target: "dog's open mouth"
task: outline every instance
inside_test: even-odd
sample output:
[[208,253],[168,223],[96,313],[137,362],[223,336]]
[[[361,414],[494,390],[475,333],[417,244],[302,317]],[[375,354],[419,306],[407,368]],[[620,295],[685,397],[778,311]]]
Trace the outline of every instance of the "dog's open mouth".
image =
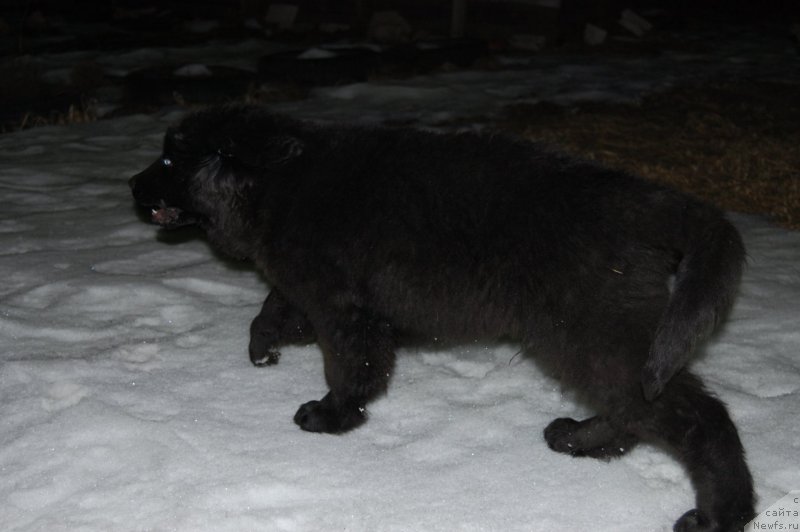
[[172,229],[188,225],[199,223],[199,216],[176,207],[171,207],[162,202],[160,205],[151,208],[151,221],[167,229]]
[[160,207],[151,209],[151,219],[154,223],[165,226],[170,225],[179,219],[182,213],[181,209],[174,207]]

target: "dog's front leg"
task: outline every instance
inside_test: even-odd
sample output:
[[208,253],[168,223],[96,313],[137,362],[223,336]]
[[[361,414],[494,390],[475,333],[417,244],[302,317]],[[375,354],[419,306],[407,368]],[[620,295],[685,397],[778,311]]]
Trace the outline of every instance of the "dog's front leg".
[[313,343],[315,339],[314,329],[301,311],[290,304],[277,289],[272,289],[265,301],[260,312],[251,323],[250,332],[249,353],[251,362],[258,367],[270,365],[277,363],[281,354],[277,349],[281,345]]
[[385,392],[394,366],[394,341],[390,325],[374,317],[367,311],[353,306],[332,316],[327,316],[314,323],[318,343],[323,351],[325,375],[330,391],[322,400],[309,402],[301,406],[293,419],[304,430],[314,432],[343,433],[358,426],[366,420],[366,406],[368,402]]

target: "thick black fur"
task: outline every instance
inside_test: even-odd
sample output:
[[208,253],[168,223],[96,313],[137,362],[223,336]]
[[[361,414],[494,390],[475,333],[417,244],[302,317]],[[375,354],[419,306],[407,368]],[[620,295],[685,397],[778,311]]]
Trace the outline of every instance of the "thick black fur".
[[163,157],[129,181],[137,203],[152,208],[152,220],[168,228],[189,224],[200,225],[213,245],[232,256],[253,260],[273,288],[251,327],[250,358],[257,366],[277,363],[282,344],[318,342],[330,391],[320,400],[301,405],[294,422],[307,431],[342,433],[366,421],[366,404],[387,390],[398,344],[438,339],[450,342],[502,339],[519,342],[596,407],[597,416],[584,421],[557,419],[544,432],[552,449],[577,456],[607,458],[621,455],[640,440],[658,440],[673,448],[684,462],[697,490],[696,507],[677,520],[675,531],[727,531],[739,529],[753,514],[752,482],[738,434],[725,408],[684,366],[698,343],[705,339],[730,306],[743,268],[744,250],[739,234],[718,210],[663,187],[507,137],[475,134],[439,134],[417,130],[314,125],[271,114],[255,106],[213,108],[189,116],[165,137]]

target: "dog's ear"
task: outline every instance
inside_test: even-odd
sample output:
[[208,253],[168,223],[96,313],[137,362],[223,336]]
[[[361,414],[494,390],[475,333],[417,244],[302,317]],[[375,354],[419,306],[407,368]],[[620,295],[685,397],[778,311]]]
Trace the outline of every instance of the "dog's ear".
[[261,141],[254,141],[249,139],[245,142],[239,141],[229,138],[222,142],[217,152],[221,157],[231,159],[249,166],[259,168],[268,168],[284,164],[302,154],[304,150],[304,144],[302,140],[290,135],[269,136]]

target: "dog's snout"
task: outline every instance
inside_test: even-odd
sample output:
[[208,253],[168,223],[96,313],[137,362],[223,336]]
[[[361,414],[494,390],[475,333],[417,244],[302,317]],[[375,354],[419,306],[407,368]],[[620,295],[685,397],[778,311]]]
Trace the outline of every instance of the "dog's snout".
[[134,175],[128,180],[128,184],[135,198],[139,201],[142,194],[148,189],[152,188],[152,183],[160,177],[161,169],[161,165],[160,160],[158,160],[142,171]]

